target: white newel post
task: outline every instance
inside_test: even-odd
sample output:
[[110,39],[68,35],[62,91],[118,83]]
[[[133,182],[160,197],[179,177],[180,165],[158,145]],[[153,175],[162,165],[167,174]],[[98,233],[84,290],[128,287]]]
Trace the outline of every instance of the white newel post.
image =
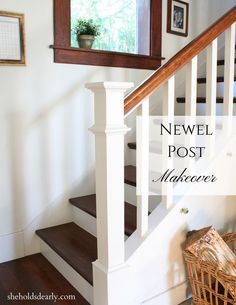
[[124,123],[124,94],[127,89],[132,87],[133,83],[102,82],[104,83],[92,83],[85,86],[94,93],[95,103],[95,123],[91,130],[95,135],[96,157],[96,182],[97,226],[97,237],[98,259],[93,265],[94,295],[94,305],[119,305],[124,304],[125,290],[120,289],[124,275],[128,271],[124,266],[124,186],[124,136],[128,130]]

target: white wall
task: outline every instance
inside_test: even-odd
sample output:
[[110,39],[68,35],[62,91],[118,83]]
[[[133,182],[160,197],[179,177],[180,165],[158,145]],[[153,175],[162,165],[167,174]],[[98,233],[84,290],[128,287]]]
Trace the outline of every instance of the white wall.
[[173,56],[186,45],[190,42],[196,37],[200,34],[214,22],[235,5],[235,0],[200,0],[194,1],[186,0],[184,1],[189,3],[189,33],[188,37],[183,37],[171,34],[166,32],[167,8],[167,4],[168,0],[163,0],[163,9],[162,7],[163,15],[162,42],[163,48],[163,56],[168,60]]
[[[0,205],[0,261],[4,261],[39,251],[38,244],[34,236],[34,230],[49,225],[70,221],[72,218],[67,199],[72,196],[88,194],[94,192],[94,150],[93,135],[87,130],[93,124],[93,106],[92,97],[88,91],[84,89],[84,83],[96,81],[112,80],[117,81],[132,81],[138,84],[151,72],[128,69],[96,67],[75,65],[53,64],[53,51],[48,46],[53,43],[53,13],[52,0],[31,1],[27,0],[0,0],[0,10],[25,13],[26,62],[26,67],[0,66],[0,172],[0,188],[1,192]],[[192,38],[193,31],[191,26],[189,38],[184,38],[166,33],[166,10],[167,0],[163,0],[163,56],[169,58]],[[199,1],[203,6],[205,1],[199,0],[190,4],[190,16],[191,24],[194,22],[191,16],[201,16],[201,12],[197,12],[195,7]],[[215,0],[207,1],[212,4]],[[229,3],[234,1],[223,1]]]
[[196,35],[197,34],[201,32],[207,27],[218,19],[225,13],[229,10],[234,6],[236,5],[235,0],[197,0],[199,1],[194,1],[196,6],[196,10],[193,17],[193,22],[195,30]]
[[72,220],[67,200],[72,196],[94,193],[94,142],[93,135],[87,130],[93,123],[93,104],[92,95],[84,88],[84,84],[88,82],[111,80],[118,81],[134,81],[137,85],[151,72],[127,69],[96,67],[76,65],[57,64],[53,63],[53,51],[48,46],[53,43],[53,0],[32,1],[26,0],[0,0],[0,10],[25,13],[26,63],[26,67],[0,66],[0,167],[1,171],[0,182],[1,197],[0,202],[0,261],[7,260],[40,250],[34,236],[34,230],[41,227]]
[[[183,259],[183,250],[187,232],[193,230],[212,225],[221,232],[235,232],[236,228],[236,221],[235,196],[228,197],[220,196],[216,197],[206,196],[197,196],[193,197],[186,197],[175,205],[172,211],[161,221],[159,215],[162,211],[160,205],[150,216],[149,223],[151,234],[142,242],[135,233],[127,240],[126,245],[127,253],[139,247],[130,257],[127,262],[128,266],[131,268],[132,276],[132,284],[129,289],[133,292],[134,297],[132,305],[140,304],[151,305],[178,305],[188,298],[191,290],[186,281],[186,271]],[[181,214],[181,208],[189,208],[189,214]]]

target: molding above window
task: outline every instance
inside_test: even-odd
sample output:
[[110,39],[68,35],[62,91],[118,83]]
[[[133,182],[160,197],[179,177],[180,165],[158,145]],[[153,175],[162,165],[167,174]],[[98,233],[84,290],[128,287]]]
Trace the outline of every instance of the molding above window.
[[50,47],[54,49],[54,62],[61,63],[79,64],[88,65],[120,67],[155,70],[160,67],[162,58],[161,55],[161,29],[162,23],[161,19],[162,11],[162,0],[151,0],[150,23],[150,56],[146,55],[133,54],[90,49],[72,48],[70,41],[71,37],[70,32],[70,0],[54,0],[54,45]]

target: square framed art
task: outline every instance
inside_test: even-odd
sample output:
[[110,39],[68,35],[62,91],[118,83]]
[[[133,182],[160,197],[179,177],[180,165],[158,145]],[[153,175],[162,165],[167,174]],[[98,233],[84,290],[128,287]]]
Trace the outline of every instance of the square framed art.
[[189,10],[189,3],[184,2],[179,0],[168,0],[167,21],[167,32],[170,33],[181,36],[183,36],[187,37],[188,35],[188,30]]
[[10,12],[0,11],[0,65],[25,65],[25,56],[24,35],[24,15],[22,14],[14,13]]

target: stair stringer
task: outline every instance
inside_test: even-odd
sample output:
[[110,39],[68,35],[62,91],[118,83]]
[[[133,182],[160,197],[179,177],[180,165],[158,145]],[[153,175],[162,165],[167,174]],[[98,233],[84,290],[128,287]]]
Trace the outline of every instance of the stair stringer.
[[[127,259],[126,263],[130,266],[133,281],[132,288],[134,292],[132,305],[142,304],[153,305],[176,305],[185,300],[188,296],[188,287],[186,277],[185,267],[182,255],[183,246],[186,238],[186,233],[190,230],[197,229],[206,226],[213,225],[216,229],[226,232],[227,230],[232,231],[236,229],[235,219],[236,215],[235,202],[236,196],[224,197],[226,196],[200,196],[188,197],[186,196],[181,199],[168,210],[165,210],[162,205],[158,206],[149,217],[149,225],[150,229],[145,239],[141,240],[138,236],[137,231],[126,241],[126,253]],[[190,212],[187,215],[180,212],[182,208],[188,208]]]

